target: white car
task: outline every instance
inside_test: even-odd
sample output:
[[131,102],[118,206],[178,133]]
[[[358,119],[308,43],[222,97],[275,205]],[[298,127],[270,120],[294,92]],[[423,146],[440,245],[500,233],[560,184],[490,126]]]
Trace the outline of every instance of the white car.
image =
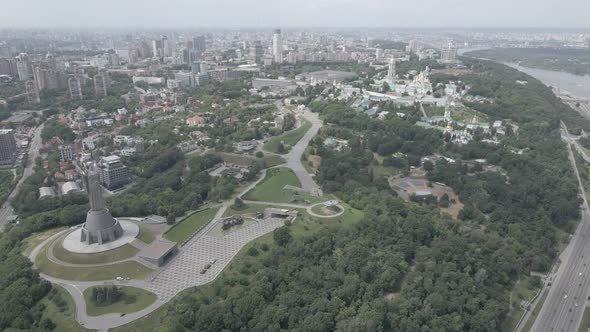
[[124,279],[125,278],[118,276],[120,277],[116,277],[115,280],[119,281],[123,281]]

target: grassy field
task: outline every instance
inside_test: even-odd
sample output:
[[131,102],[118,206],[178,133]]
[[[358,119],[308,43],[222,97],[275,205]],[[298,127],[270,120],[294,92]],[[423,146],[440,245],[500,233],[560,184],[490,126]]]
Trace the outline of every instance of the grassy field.
[[62,244],[63,237],[60,237],[55,243],[53,250],[53,255],[58,259],[64,262],[75,264],[95,264],[108,263],[132,257],[138,253],[138,249],[128,244],[122,246],[105,252],[90,254],[83,254],[70,252],[65,249]]
[[225,163],[236,164],[246,166],[250,166],[254,164],[258,164],[262,168],[267,168],[279,165],[285,163],[285,159],[279,156],[275,155],[270,155],[266,154],[263,158],[257,158],[257,157],[239,154],[228,153],[218,152],[211,152],[214,154],[222,158]]
[[538,301],[532,313],[529,317],[525,325],[522,330],[524,332],[530,331],[545,301],[548,294],[548,290],[546,289],[541,297]]
[[43,314],[42,319],[48,318],[57,326],[53,331],[68,332],[74,332],[91,331],[80,326],[75,319],[75,305],[73,300],[67,291],[60,286],[54,285],[49,294],[40,301],[45,307]]
[[[264,150],[275,153],[281,153],[285,154],[289,152],[289,146],[295,145],[305,134],[312,126],[311,122],[308,121],[302,118],[301,117],[302,125],[298,128],[284,133],[278,136],[271,138],[264,146]],[[286,146],[283,152],[277,151],[282,140]]]
[[97,305],[91,301],[92,287],[85,290],[83,294],[86,302],[86,308],[88,316],[98,316],[111,313],[132,313],[143,309],[155,302],[157,298],[156,295],[150,292],[139,288],[124,286],[120,288],[123,295],[120,300],[110,305]]
[[44,273],[54,277],[67,280],[86,281],[109,280],[113,279],[118,276],[125,277],[129,277],[133,279],[142,279],[148,275],[152,270],[139,263],[132,261],[110,265],[94,267],[68,267],[59,265],[52,262],[47,258],[46,252],[48,245],[45,245],[42,250],[36,257],[35,262],[37,269]]
[[217,208],[213,209],[208,209],[197,212],[191,215],[177,224],[165,233],[163,237],[171,241],[173,241],[179,244],[190,237],[193,233],[206,224],[214,217],[218,210]]
[[244,195],[243,198],[247,200],[262,201],[281,203],[292,203],[293,191],[282,189],[287,185],[299,187],[300,185],[299,181],[293,171],[287,168],[274,168],[267,171],[266,177],[255,187]]
[[28,256],[31,252],[38,244],[47,239],[53,235],[65,229],[65,227],[60,227],[58,228],[51,229],[41,232],[37,232],[32,234],[26,238],[22,241],[23,245],[23,249],[22,254]]
[[155,240],[155,236],[154,235],[146,226],[141,224],[142,223],[137,223],[139,227],[139,233],[137,237],[140,240],[147,244],[151,243]]

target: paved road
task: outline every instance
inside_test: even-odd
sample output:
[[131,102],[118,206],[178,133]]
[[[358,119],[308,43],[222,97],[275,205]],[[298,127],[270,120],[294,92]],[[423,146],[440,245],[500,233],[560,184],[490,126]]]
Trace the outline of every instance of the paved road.
[[16,196],[25,180],[33,173],[33,168],[35,163],[35,159],[39,156],[39,149],[42,143],[41,134],[44,124],[41,124],[35,131],[34,136],[30,144],[28,155],[23,174],[21,178],[7,199],[0,208],[0,230],[1,232],[8,223],[16,218],[16,215],[10,203]]
[[[305,168],[302,163],[301,158],[309,144],[309,143],[317,134],[323,123],[319,118],[318,114],[314,113],[307,109],[300,114],[306,119],[311,122],[312,126],[298,142],[292,147],[290,151],[285,157],[287,161],[287,166],[292,169],[297,176],[301,184],[302,189],[305,191],[315,195],[321,196],[321,189],[313,179],[313,178]],[[287,112],[286,108],[282,105],[282,101],[277,101],[276,107]]]
[[[555,276],[547,298],[533,326],[532,331],[553,331],[562,332],[577,331],[583,315],[590,288],[590,216],[588,208],[588,203],[584,194],[583,197],[582,218],[572,238],[568,247],[562,256],[562,262]],[[562,130],[562,137],[567,143],[569,158],[572,163],[581,191],[585,193],[578,171],[570,144],[572,141],[565,126]]]

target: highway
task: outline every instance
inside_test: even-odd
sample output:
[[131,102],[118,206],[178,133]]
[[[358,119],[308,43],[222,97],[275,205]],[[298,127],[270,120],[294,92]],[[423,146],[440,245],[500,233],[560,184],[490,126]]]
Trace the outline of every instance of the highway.
[[[531,331],[557,331],[562,332],[577,331],[581,321],[586,305],[586,300],[589,294],[590,286],[590,213],[585,195],[583,195],[583,203],[581,212],[582,218],[566,250],[562,256],[562,261],[550,287],[547,298],[533,326]],[[567,143],[569,158],[573,165],[575,174],[578,180],[581,191],[585,192],[578,171],[571,146],[573,141],[566,128],[562,125],[562,137]]]
[[39,155],[39,149],[42,143],[41,133],[44,126],[42,123],[36,130],[29,146],[29,150],[23,174],[21,178],[6,200],[0,208],[0,231],[2,231],[8,223],[16,217],[15,213],[10,203],[16,196],[21,187],[24,182],[33,172],[35,160]]

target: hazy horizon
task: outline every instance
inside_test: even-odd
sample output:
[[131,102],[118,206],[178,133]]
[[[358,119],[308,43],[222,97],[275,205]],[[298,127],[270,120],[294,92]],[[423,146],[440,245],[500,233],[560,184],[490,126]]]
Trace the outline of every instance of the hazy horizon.
[[590,29],[586,13],[590,12],[590,0],[544,0],[541,4],[534,0],[498,0],[494,2],[475,0],[448,0],[443,2],[436,0],[425,0],[419,3],[383,0],[260,0],[253,2],[234,0],[203,1],[171,0],[164,2],[132,0],[122,1],[106,0],[83,3],[71,0],[32,0],[24,2],[11,2],[3,5],[0,17],[0,28],[213,28],[268,28],[280,26],[286,28],[387,28],[410,29],[414,28],[511,29],[533,28],[542,29]]

